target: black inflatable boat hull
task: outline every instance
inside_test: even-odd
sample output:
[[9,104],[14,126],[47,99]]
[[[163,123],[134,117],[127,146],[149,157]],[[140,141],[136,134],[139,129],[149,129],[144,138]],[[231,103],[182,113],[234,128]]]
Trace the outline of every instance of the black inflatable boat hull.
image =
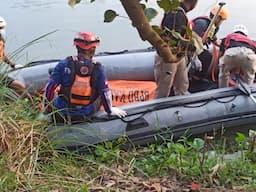
[[[115,118],[109,118],[103,113],[98,113],[94,121],[95,122],[71,125],[52,126],[49,130],[50,139],[54,142],[57,148],[67,147],[72,148],[97,144],[106,141],[111,141],[121,137],[127,138],[127,143],[135,145],[142,145],[162,140],[163,139],[177,138],[183,135],[197,135],[219,129],[231,129],[234,127],[256,123],[256,105],[249,97],[245,95],[239,90],[235,88],[225,88],[201,92],[185,96],[178,96],[154,100],[122,107],[127,111],[129,115],[123,119]],[[252,90],[254,97],[256,94],[256,87]]]

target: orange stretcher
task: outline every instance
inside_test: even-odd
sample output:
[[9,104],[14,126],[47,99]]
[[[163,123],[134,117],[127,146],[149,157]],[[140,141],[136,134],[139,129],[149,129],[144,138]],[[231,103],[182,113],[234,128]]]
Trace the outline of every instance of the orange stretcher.
[[[118,106],[135,103],[145,101],[152,100],[154,97],[154,95],[156,87],[156,83],[153,81],[139,81],[119,80],[109,80],[108,83],[110,89],[112,94],[112,105],[114,106]],[[45,90],[44,91],[44,87],[40,92],[40,95],[43,95]],[[56,91],[56,94],[59,90],[58,86],[55,91]],[[41,104],[39,108],[42,108]]]
[[112,93],[112,105],[114,106],[118,106],[135,103],[145,101],[152,100],[154,97],[154,95],[156,87],[156,83],[153,81],[136,81],[116,80],[110,80],[112,81],[108,81],[109,87]]

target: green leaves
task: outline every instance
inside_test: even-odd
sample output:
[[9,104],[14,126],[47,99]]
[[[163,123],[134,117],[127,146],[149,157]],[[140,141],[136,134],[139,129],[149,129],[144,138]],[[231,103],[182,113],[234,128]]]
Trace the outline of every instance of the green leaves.
[[68,3],[71,7],[73,7],[77,4],[81,2],[81,0],[69,0]]
[[246,138],[244,134],[242,133],[240,133],[238,132],[236,137],[235,140],[238,144],[239,143],[245,142]]
[[154,18],[157,16],[158,12],[157,13],[156,9],[152,8],[147,8],[146,5],[141,3],[142,4],[140,4],[143,10],[144,10],[144,14],[145,14],[149,22]]
[[[78,4],[82,1],[80,0],[69,0],[68,3],[72,8],[77,4]],[[90,0],[90,3],[92,3],[96,0]]]
[[120,16],[113,10],[106,10],[104,14],[104,22],[108,23],[113,21],[117,16]]
[[[121,16],[115,11],[113,10],[108,9],[110,10],[106,10],[104,14],[104,22],[109,23],[113,21],[117,16],[125,18],[127,17]],[[149,21],[150,21],[155,17],[156,17],[158,13],[155,9],[151,8],[145,8],[147,7],[143,4],[141,4],[142,9],[143,9],[146,16],[148,20]]]
[[181,1],[179,0],[158,0],[157,3],[159,7],[163,9],[165,13],[166,13],[170,12],[174,10],[179,6]]
[[155,9],[151,8],[146,8],[144,11],[145,14],[148,20],[149,21],[150,21],[157,16],[158,13]]
[[170,9],[171,5],[169,0],[158,0],[157,3],[160,8],[164,9],[164,12],[168,12]]
[[191,146],[197,151],[199,151],[204,147],[205,141],[199,138],[195,138]]
[[156,33],[161,34],[162,33],[162,29],[157,25],[152,25],[152,28]]

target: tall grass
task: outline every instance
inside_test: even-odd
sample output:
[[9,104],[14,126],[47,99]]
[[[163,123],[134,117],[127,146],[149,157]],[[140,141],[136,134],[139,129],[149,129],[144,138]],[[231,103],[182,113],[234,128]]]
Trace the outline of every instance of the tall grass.
[[[120,139],[117,143],[109,142],[95,146],[95,150],[84,154],[67,151],[56,151],[53,147],[48,139],[46,131],[48,123],[37,119],[39,113],[28,100],[15,97],[11,98],[12,91],[5,87],[1,87],[0,98],[9,98],[0,100],[1,109],[0,114],[0,191],[116,191],[153,191],[168,190],[173,191],[190,190],[189,184],[192,182],[200,183],[202,189],[206,186],[211,186],[220,191],[227,191],[237,185],[244,187],[239,187],[240,191],[251,191],[255,190],[256,180],[256,165],[247,158],[243,157],[229,161],[224,160],[225,149],[220,145],[214,145],[214,142],[197,138],[192,141],[185,137],[176,142],[168,141],[162,144],[152,144],[145,147],[134,147],[128,151],[122,149],[121,145],[124,140]],[[236,139],[239,144],[246,142],[240,133]],[[210,153],[214,149],[214,156]],[[204,160],[201,158],[205,156]]]

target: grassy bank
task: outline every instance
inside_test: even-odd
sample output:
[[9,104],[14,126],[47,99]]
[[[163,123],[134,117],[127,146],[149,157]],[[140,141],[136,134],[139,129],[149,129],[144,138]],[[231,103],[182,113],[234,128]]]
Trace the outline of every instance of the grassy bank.
[[[122,145],[125,140],[124,137],[115,142],[109,142],[95,146],[95,150],[84,154],[72,153],[68,151],[57,152],[52,146],[48,139],[46,134],[47,122],[36,120],[39,113],[29,100],[17,98],[11,91],[4,87],[0,91],[0,150],[1,154],[0,161],[0,191],[110,191],[188,191],[194,188],[196,192],[198,188],[202,191],[256,191],[256,162],[254,132],[251,132],[251,138],[247,138],[242,134],[238,132],[231,148],[226,145],[226,138],[223,136],[217,140],[211,137],[194,138],[184,137],[177,141],[166,141],[161,144],[152,144],[146,147],[134,147],[128,151],[122,149]],[[235,156],[225,155],[228,153],[236,154]]]

